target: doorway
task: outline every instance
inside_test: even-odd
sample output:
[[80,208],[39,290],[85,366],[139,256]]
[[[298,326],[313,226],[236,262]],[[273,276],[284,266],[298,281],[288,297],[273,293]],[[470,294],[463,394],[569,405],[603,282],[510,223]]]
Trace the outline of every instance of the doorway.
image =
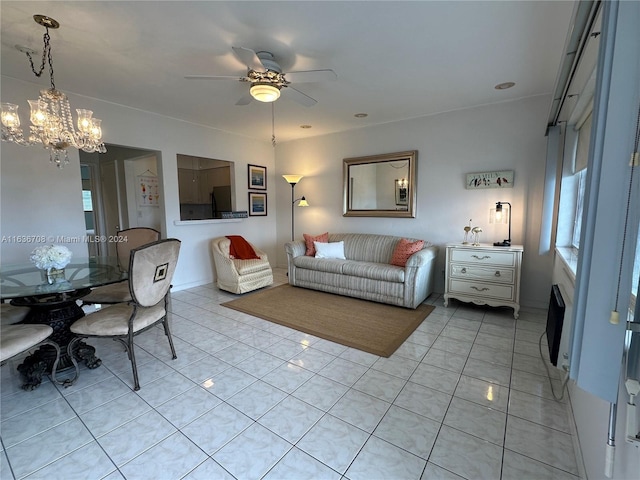
[[[162,180],[159,174],[160,151],[106,144],[107,152],[103,154],[80,152],[80,163],[83,176],[82,180],[83,198],[87,235],[96,240],[88,244],[89,256],[116,256],[115,242],[108,240],[114,238],[119,230],[136,227],[149,227],[161,231],[162,227],[161,209],[162,199]],[[151,198],[146,190],[150,184],[155,189]]]

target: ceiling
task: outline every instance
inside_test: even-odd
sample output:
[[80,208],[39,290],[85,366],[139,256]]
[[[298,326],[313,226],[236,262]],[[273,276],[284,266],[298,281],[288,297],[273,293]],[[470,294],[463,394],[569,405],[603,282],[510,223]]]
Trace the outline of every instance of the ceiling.
[[[573,1],[437,1],[296,2],[130,1],[34,2],[0,1],[1,27],[1,75],[36,83],[38,88],[48,87],[48,78],[35,78],[25,55],[15,48],[16,44],[34,48],[40,57],[44,28],[32,21],[33,14],[44,14],[59,20],[61,28],[50,31],[56,87],[63,91],[99,99],[267,141],[271,139],[271,105],[254,101],[245,107],[234,104],[247,91],[248,84],[227,80],[186,80],[184,75],[245,75],[246,68],[232,53],[231,46],[271,51],[285,72],[316,69],[333,69],[339,78],[333,82],[297,84],[296,88],[319,101],[314,107],[305,107],[288,99],[285,91],[275,105],[275,132],[278,142],[331,133],[552,92],[573,10]],[[20,104],[24,124],[29,107],[25,99],[1,99]],[[512,89],[497,91],[493,86],[510,81],[517,83]],[[104,140],[109,142],[107,122],[103,124]],[[354,118],[355,113],[368,113],[367,118]]]

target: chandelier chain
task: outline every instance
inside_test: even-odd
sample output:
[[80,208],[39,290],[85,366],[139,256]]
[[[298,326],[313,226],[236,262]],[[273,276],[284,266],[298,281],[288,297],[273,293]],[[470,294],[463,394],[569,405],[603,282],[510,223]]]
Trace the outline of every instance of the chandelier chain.
[[51,50],[49,30],[48,27],[45,27],[46,30],[43,36],[44,47],[43,49],[41,63],[39,70],[40,71],[36,71],[33,59],[29,51],[25,52],[30,62],[31,67],[32,71],[37,77],[41,77],[45,67],[45,62],[48,61],[50,78],[51,86],[52,89],[55,89],[53,65]]
[[90,153],[94,152],[105,153],[106,149],[102,137],[101,120],[93,117],[93,111],[85,109],[77,109],[77,129],[75,126],[68,98],[64,93],[57,90],[55,86],[51,41],[48,28],[58,28],[60,23],[49,17],[34,14],[34,21],[44,27],[42,59],[38,70],[34,62],[31,49],[18,48],[28,57],[33,74],[39,78],[43,75],[48,62],[51,88],[41,90],[37,100],[28,100],[31,110],[30,118],[31,122],[30,135],[26,138],[20,124],[17,104],[0,102],[1,111],[0,120],[2,124],[2,140],[24,146],[40,144],[49,150],[51,162],[61,168],[69,162],[67,149],[71,147]]

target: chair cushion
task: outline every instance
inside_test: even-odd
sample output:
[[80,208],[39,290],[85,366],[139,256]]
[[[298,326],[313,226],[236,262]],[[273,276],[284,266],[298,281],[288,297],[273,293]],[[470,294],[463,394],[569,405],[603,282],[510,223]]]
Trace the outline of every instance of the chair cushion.
[[[106,307],[82,318],[73,323],[70,328],[71,332],[79,335],[102,336],[120,336],[128,334],[128,322],[130,317],[133,312],[133,306],[128,304],[117,304],[112,306]],[[138,307],[137,313],[133,323],[133,329],[134,333],[145,328],[162,319],[166,315],[164,299],[157,304],[151,307],[146,308]]]
[[24,307],[14,306],[5,302],[0,305],[0,323],[3,325],[8,325],[16,323],[22,321],[26,317],[30,310],[28,307]]
[[87,296],[82,298],[83,303],[100,304],[125,303],[131,300],[131,296],[128,281],[125,281],[94,288]]
[[239,275],[245,275],[257,272],[264,270],[272,270],[268,261],[260,258],[255,260],[233,260],[233,263]]
[[49,325],[33,324],[21,324],[17,325],[2,325],[0,328],[0,363],[23,352],[45,340],[53,333],[53,329]]

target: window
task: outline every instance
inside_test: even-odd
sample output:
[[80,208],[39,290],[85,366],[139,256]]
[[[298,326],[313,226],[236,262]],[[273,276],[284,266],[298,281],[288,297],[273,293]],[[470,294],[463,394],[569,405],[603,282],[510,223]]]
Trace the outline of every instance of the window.
[[572,238],[571,246],[576,249],[579,249],[583,210],[586,178],[586,169],[579,171],[575,176],[577,177],[577,186],[575,206],[574,220]]

